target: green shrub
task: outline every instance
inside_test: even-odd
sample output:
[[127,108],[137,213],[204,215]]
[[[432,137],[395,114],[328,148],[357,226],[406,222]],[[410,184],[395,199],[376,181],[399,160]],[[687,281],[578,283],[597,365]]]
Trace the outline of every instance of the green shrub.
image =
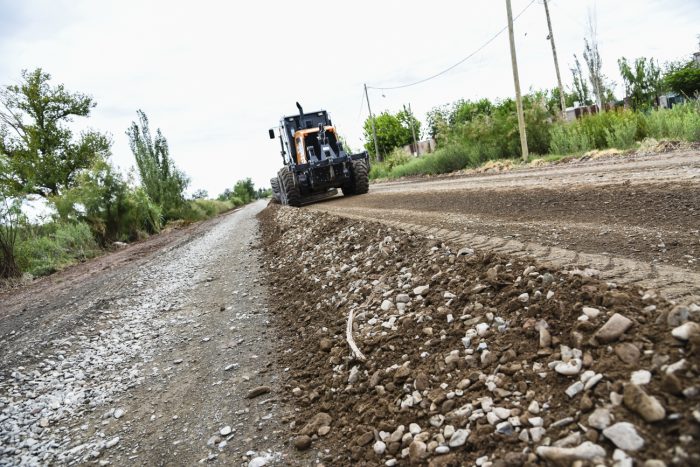
[[700,100],[695,100],[680,105],[676,105],[671,109],[662,109],[654,111],[644,117],[647,128],[647,136],[657,139],[669,139],[691,141],[700,141]]
[[51,223],[40,226],[27,226],[23,228],[17,247],[18,263],[23,271],[28,272],[35,276],[47,275],[76,262],[96,256],[100,251],[89,226],[85,223]]
[[495,158],[495,152],[490,148],[477,145],[469,146],[462,144],[453,144],[445,147],[440,148],[433,153],[413,159],[405,164],[396,166],[389,171],[388,176],[394,178],[423,174],[438,174],[451,172],[469,167],[475,167],[487,161]]

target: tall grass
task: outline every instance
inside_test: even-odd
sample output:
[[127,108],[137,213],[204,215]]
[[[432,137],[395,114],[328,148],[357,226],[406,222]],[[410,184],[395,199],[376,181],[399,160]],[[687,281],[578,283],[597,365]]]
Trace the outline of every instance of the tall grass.
[[47,275],[76,262],[96,256],[100,250],[98,245],[93,236],[90,226],[82,222],[76,223],[50,223],[39,226],[26,226],[22,227],[19,240],[16,246],[16,256],[18,264],[22,271],[28,272],[34,276]]

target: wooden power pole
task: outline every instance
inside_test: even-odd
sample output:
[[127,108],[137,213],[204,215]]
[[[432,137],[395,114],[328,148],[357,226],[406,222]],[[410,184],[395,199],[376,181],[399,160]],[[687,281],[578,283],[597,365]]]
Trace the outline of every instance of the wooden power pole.
[[516,97],[516,105],[520,138],[521,144],[522,160],[527,161],[529,156],[527,142],[526,130],[525,125],[521,92],[520,87],[514,38],[513,21],[511,5],[511,0],[506,0],[506,5],[508,21],[508,27],[513,74]]
[[415,148],[417,157],[419,154],[420,156],[420,152],[418,148],[418,144],[416,138],[415,128],[414,127],[413,116],[410,104],[409,102],[408,109],[407,111],[405,104],[404,107],[404,111],[408,116],[411,129],[412,132],[413,144]]
[[553,57],[559,90],[562,119],[566,119],[566,106],[565,101],[564,90],[562,84],[556,49],[550,17],[547,0],[543,0],[545,10],[549,33],[549,37],[552,49]]
[[375,121],[374,117],[371,110],[369,98],[366,84],[364,84],[365,97],[367,102],[369,115],[371,120],[376,157],[378,162],[382,162],[383,159],[379,151],[378,144]]

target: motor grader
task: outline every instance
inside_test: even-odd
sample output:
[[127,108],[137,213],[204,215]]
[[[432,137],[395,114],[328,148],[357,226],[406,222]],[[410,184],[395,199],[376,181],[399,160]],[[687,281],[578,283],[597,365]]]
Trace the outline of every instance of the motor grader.
[[355,154],[349,154],[341,142],[326,110],[304,113],[301,105],[297,102],[298,115],[281,117],[279,128],[269,130],[270,139],[279,138],[284,165],[270,181],[274,199],[282,204],[294,206],[311,203],[337,194],[339,187],[345,196],[357,195],[367,193],[369,189],[369,156],[366,151]]

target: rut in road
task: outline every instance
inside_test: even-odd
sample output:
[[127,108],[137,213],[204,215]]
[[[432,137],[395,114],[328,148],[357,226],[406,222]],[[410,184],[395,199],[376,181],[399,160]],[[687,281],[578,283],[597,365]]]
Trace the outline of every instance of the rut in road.
[[[700,207],[700,163],[697,153],[656,156],[647,159],[584,163],[562,168],[557,166],[502,174],[410,183],[373,184],[369,195],[349,198],[336,198],[314,205],[313,209],[359,220],[369,220],[449,240],[456,245],[493,251],[523,257],[531,256],[554,268],[588,270],[600,278],[659,291],[667,299],[688,303],[700,298]],[[678,181],[668,182],[673,175]]]

